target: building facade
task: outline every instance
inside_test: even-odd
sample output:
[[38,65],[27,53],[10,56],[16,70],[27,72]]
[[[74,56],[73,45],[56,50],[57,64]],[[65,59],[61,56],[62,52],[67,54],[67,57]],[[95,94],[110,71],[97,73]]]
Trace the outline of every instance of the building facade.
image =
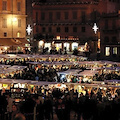
[[102,33],[101,40],[102,38],[101,45],[101,58],[104,59],[118,61],[120,61],[120,11],[117,11],[114,13],[103,14],[101,18],[101,35]]
[[26,40],[26,16],[27,18],[26,13],[26,5],[25,7],[26,1],[24,0],[1,0],[0,3],[0,48],[1,52],[13,50],[17,52],[21,51],[25,45],[25,44],[29,44],[28,43]]
[[[39,1],[34,1],[33,8],[33,23],[37,24],[33,28],[34,35],[34,39],[38,41],[39,41],[38,48],[42,46],[47,47],[51,49],[55,47],[57,50],[66,48],[68,52],[69,51],[73,51],[76,48],[80,48],[81,51],[85,51],[85,47],[82,48],[81,46],[85,46],[87,42],[90,52],[96,54],[101,51],[101,54],[105,53],[100,48],[103,44],[105,33],[103,29],[104,26],[103,21],[103,15],[106,14],[114,13],[118,12],[119,8],[120,5],[119,0],[100,0],[102,1],[94,0],[63,0],[46,0],[41,2],[40,0]],[[112,35],[109,31],[108,34]],[[95,25],[95,22],[97,26],[93,26]]]

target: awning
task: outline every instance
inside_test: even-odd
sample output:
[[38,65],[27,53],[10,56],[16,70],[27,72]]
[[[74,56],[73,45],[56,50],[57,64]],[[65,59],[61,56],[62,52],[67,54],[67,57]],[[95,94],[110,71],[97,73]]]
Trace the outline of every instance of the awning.
[[0,46],[7,46],[18,45],[12,41],[11,38],[0,38]]
[[29,42],[24,38],[14,38],[16,39],[8,38],[0,38],[0,46],[25,46],[25,44],[29,44]]
[[29,42],[24,38],[17,38],[17,40],[18,40],[23,44],[29,44]]

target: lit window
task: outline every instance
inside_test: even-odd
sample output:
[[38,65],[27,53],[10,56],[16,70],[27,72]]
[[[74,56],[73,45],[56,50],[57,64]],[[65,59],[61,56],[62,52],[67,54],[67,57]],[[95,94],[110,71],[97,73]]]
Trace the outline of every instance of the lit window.
[[79,48],[78,47],[78,43],[74,42],[72,44],[72,50]]
[[70,44],[66,42],[65,44],[64,42],[64,49],[67,49],[65,50],[69,51],[70,45]]
[[113,50],[113,54],[116,54],[117,56],[117,47],[114,47]]
[[110,54],[110,47],[106,47],[105,52],[106,56],[109,56]]
[[20,37],[20,32],[17,32],[17,37]]

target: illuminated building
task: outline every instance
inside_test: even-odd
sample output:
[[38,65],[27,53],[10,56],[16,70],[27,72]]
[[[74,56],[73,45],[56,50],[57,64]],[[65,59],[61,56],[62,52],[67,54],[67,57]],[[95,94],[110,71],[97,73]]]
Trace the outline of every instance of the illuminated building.
[[118,61],[120,61],[120,29],[119,31],[120,27],[120,17],[119,19],[120,15],[120,11],[115,11],[114,13],[110,13],[104,14],[101,16],[101,35],[102,33],[101,37],[102,41],[101,42],[101,58],[104,59]]
[[[25,2],[27,1],[23,0],[0,0],[0,52],[12,51],[17,52],[22,51],[23,47],[25,47],[26,43],[27,45],[28,43],[26,40],[26,11]],[[6,48],[8,49],[4,49],[4,47]]]
[[[102,23],[101,19],[103,16],[103,14],[113,13],[118,11],[120,5],[119,0],[69,0],[47,0],[43,2],[39,0],[39,2],[37,1],[38,2],[35,1],[33,5],[33,23],[37,23],[34,27],[34,39],[38,40],[44,40],[45,44],[44,43],[44,47],[48,47],[51,49],[52,44],[53,40],[57,50],[60,48],[64,49],[66,46],[67,51],[72,51],[76,48],[81,45],[85,45],[86,41],[90,47],[90,49],[91,53],[95,54],[99,51],[100,53],[101,49],[101,41],[103,41],[104,40],[102,36],[103,32],[101,32],[104,25],[105,24],[100,24]],[[96,32],[95,34],[93,29],[92,29],[94,25],[95,22],[98,28]]]

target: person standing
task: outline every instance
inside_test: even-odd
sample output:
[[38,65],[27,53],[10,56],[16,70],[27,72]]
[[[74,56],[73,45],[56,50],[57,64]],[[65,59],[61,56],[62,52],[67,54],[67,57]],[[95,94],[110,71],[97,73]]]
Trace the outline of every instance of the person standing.
[[11,120],[14,120],[16,115],[17,113],[18,115],[18,110],[17,105],[14,104],[12,107],[12,109]]
[[7,105],[8,118],[10,119],[11,118],[12,108],[14,100],[12,99],[10,94],[8,94],[6,99],[8,104]]
[[[50,100],[50,96],[46,96],[44,103],[44,104],[45,118],[48,120],[50,120],[52,118],[53,120],[53,110],[52,101]],[[51,118],[51,116],[52,116],[52,117]]]
[[36,115],[37,119],[38,120],[44,120],[44,107],[42,101],[41,101],[38,99],[36,99],[36,111],[37,117]]
[[65,113],[65,105],[63,99],[59,98],[57,102],[56,103],[56,112],[58,119],[59,120],[66,120],[65,117],[66,116]]

